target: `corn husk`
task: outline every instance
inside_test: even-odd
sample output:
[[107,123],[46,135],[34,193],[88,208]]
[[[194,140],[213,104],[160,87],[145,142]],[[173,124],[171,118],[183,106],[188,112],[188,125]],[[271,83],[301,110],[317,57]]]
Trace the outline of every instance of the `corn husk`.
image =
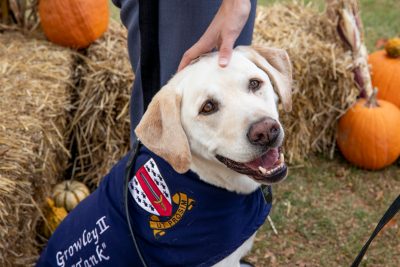
[[368,54],[367,49],[363,41],[363,28],[360,13],[358,0],[326,0],[327,5],[326,14],[332,23],[337,24],[336,28],[339,36],[346,46],[347,49],[351,52],[353,59],[353,71],[355,79],[355,83],[359,89],[361,98],[369,96],[373,93],[370,71],[368,61]]
[[38,14],[38,0],[0,0],[0,20],[1,26],[9,25],[7,26],[20,29],[27,31],[31,31],[38,27],[40,22]]

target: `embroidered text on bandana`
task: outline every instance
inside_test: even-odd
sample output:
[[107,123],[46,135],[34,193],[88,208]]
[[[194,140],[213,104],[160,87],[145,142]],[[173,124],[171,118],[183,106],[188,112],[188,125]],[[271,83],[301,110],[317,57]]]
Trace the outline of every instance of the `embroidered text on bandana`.
[[[133,228],[140,249],[148,266],[211,266],[228,256],[253,235],[265,220],[272,206],[265,202],[260,189],[249,195],[241,195],[205,183],[194,173],[190,171],[184,174],[177,174],[169,164],[143,146],[133,167],[133,176],[129,182],[130,195],[129,199],[130,215]],[[75,208],[60,225],[49,241],[48,245],[42,254],[37,266],[142,266],[133,244],[126,221],[123,198],[124,182],[124,171],[128,158],[124,157],[104,179],[97,190]]]

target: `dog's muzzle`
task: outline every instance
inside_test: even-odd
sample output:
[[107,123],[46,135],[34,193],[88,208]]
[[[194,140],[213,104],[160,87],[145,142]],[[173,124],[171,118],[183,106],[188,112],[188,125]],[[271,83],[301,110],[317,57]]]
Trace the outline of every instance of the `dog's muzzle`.
[[287,175],[288,169],[284,161],[284,156],[282,152],[280,147],[278,148],[271,148],[267,150],[267,152],[263,154],[259,157],[249,162],[243,163],[237,162],[225,157],[220,155],[216,155],[217,159],[224,164],[229,168],[239,173],[247,175],[252,178],[258,182],[265,184],[269,184],[276,183],[284,179]]

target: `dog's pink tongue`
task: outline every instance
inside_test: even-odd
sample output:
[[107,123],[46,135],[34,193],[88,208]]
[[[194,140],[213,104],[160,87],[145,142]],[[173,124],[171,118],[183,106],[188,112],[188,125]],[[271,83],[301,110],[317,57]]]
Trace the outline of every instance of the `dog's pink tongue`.
[[279,160],[279,153],[278,148],[271,148],[273,149],[269,149],[266,154],[262,155],[261,157],[254,160],[244,164],[247,166],[254,169],[258,169],[259,165],[267,170],[273,167],[274,167],[275,163]]

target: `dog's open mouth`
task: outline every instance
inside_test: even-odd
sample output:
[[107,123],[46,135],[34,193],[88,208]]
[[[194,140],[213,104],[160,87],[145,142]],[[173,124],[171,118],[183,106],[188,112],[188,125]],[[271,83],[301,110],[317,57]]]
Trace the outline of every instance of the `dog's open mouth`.
[[264,154],[258,158],[246,163],[237,162],[219,155],[216,155],[216,158],[223,163],[229,168],[235,171],[249,176],[258,181],[258,182],[275,183],[280,181],[286,177],[288,170],[286,165],[284,161],[284,157],[280,147],[278,148],[271,148]]

